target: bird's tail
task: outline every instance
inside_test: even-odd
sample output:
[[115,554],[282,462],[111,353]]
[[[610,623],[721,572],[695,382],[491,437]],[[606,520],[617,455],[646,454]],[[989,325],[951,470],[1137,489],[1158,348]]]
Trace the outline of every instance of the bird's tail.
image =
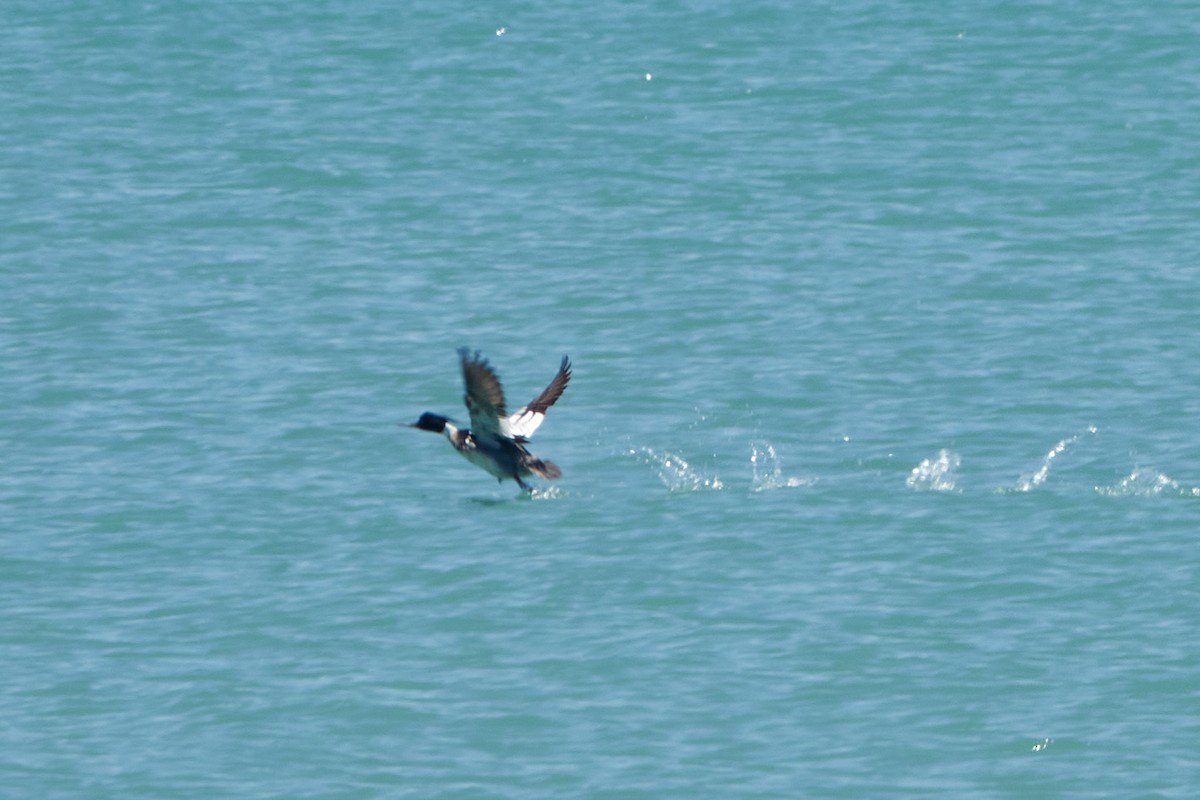
[[562,473],[559,467],[553,462],[536,458],[531,458],[527,460],[526,465],[530,471],[546,479],[556,479],[560,477]]

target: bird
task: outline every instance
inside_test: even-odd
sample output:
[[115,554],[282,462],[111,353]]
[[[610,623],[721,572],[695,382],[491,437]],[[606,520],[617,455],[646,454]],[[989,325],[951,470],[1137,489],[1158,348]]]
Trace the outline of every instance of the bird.
[[472,352],[467,348],[459,348],[458,353],[465,387],[464,402],[469,412],[470,428],[464,428],[450,418],[431,412],[424,412],[415,423],[405,426],[444,435],[457,452],[498,479],[499,483],[512,478],[525,492],[532,492],[532,487],[523,480],[534,474],[546,479],[555,479],[561,476],[561,469],[551,461],[538,458],[529,452],[525,445],[544,419],[546,412],[561,396],[571,377],[572,364],[565,354],[556,375],[545,389],[529,403],[509,415],[502,385],[494,369],[478,350]]

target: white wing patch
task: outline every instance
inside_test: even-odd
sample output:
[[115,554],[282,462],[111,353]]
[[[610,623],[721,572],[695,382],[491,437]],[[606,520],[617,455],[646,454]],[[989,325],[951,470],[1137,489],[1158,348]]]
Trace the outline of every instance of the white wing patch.
[[515,412],[508,416],[506,421],[509,435],[514,438],[530,438],[545,418],[545,413],[529,410],[527,406],[523,406]]
[[533,435],[544,419],[547,411],[558,399],[566,388],[571,376],[571,366],[568,357],[564,355],[557,374],[548,386],[532,401],[504,419],[500,423],[508,428],[510,436],[517,439],[527,439]]

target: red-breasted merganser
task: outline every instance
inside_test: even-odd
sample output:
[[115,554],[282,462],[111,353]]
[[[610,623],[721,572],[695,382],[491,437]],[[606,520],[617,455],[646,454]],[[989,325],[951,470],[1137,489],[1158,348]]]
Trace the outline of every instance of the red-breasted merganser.
[[565,355],[554,379],[535,399],[511,414],[507,413],[503,388],[494,370],[478,351],[471,353],[466,347],[458,350],[466,391],[463,399],[470,415],[470,429],[464,429],[442,415],[426,412],[411,427],[444,434],[454,448],[472,463],[482,468],[499,480],[512,479],[525,491],[533,491],[522,479],[535,474],[547,479],[560,478],[561,470],[552,462],[534,457],[524,446],[543,420],[547,411],[561,396],[571,376],[571,363]]

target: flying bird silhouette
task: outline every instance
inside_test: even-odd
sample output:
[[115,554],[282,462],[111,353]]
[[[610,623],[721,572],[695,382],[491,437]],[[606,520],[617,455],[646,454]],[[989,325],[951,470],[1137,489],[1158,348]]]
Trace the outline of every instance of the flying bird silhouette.
[[526,492],[533,489],[522,479],[534,474],[546,479],[561,477],[561,471],[555,463],[532,456],[525,445],[544,419],[547,411],[561,396],[571,377],[571,364],[568,357],[564,355],[557,373],[548,386],[532,401],[509,415],[502,385],[495,371],[479,352],[462,348],[458,350],[465,387],[464,402],[470,415],[470,428],[463,428],[447,417],[431,412],[424,412],[415,424],[407,426],[444,435],[457,452],[499,480],[512,479]]

